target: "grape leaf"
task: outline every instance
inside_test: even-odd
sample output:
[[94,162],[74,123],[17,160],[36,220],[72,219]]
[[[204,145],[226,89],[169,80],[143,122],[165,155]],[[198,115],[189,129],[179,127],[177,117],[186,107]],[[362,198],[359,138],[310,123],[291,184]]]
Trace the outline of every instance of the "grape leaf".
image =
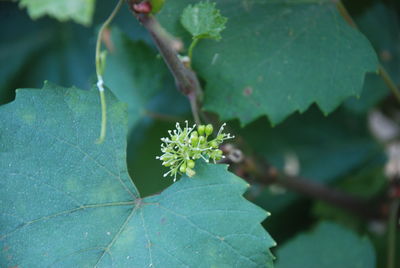
[[213,265],[220,267],[272,267],[272,256],[268,248],[275,244],[259,223],[266,217],[266,213],[246,200],[241,196],[247,187],[246,183],[227,171],[226,166],[199,163],[196,176],[192,179],[184,177],[160,194],[142,199],[127,173],[125,154],[126,142],[126,107],[107,92],[108,108],[108,137],[103,145],[94,144],[98,134],[100,118],[98,93],[94,90],[90,91],[63,88],[46,83],[42,90],[23,89],[17,91],[17,100],[0,108],[0,220],[0,266],[5,267],[95,267],[209,267]]
[[93,14],[94,10],[95,0],[59,0],[55,1],[51,0],[20,0],[20,7],[27,8],[29,14],[32,19],[36,19],[46,15],[53,17],[61,21],[66,21],[71,19],[79,23],[87,26],[91,24]]
[[[242,124],[247,124],[262,115],[267,115],[273,124],[279,123],[294,111],[304,112],[312,103],[316,103],[325,114],[332,111],[347,98],[361,93],[365,73],[376,71],[378,62],[372,47],[362,34],[348,25],[338,12],[334,3],[326,0],[296,1],[278,1],[274,0],[254,1],[232,1],[220,0],[216,3],[222,13],[229,18],[220,42],[205,41],[199,44],[193,59],[193,67],[206,82],[204,106],[206,110],[217,112],[222,119],[239,118]],[[188,38],[183,27],[179,25],[179,13],[189,4],[197,1],[178,0],[167,3],[159,15],[160,21],[170,31],[179,37]]]
[[357,268],[374,268],[376,260],[374,249],[369,239],[357,237],[353,232],[338,225],[332,223],[324,222],[319,225],[315,230],[309,233],[300,235],[290,241],[277,250],[277,268],[295,267],[320,268],[322,267],[327,268],[348,267]]
[[215,8],[215,3],[211,3],[207,1],[208,2],[200,2],[195,5],[190,5],[186,7],[183,11],[181,18],[181,22],[185,29],[190,32],[194,39],[207,38],[211,39],[220,40],[221,36],[220,34],[225,28],[225,24],[227,19],[220,14],[219,10]]

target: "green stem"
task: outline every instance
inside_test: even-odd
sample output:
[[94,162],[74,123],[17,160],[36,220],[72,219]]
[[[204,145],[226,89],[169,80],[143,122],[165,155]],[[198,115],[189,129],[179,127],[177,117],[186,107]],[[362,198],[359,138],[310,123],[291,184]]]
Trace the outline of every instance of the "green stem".
[[106,135],[106,125],[107,121],[106,112],[107,111],[106,100],[104,92],[104,83],[102,75],[103,69],[102,71],[101,52],[101,47],[103,32],[109,25],[120,9],[124,1],[125,0],[119,0],[116,6],[110,15],[103,24],[100,29],[98,33],[96,44],[96,50],[95,59],[97,80],[97,86],[99,90],[101,105],[101,115],[102,113],[101,126],[100,135],[96,142],[97,143],[103,143]]
[[195,47],[200,39],[195,37],[192,42],[190,46],[189,47],[188,51],[188,55],[190,59],[190,63],[192,62],[192,58],[193,52],[194,47]]
[[398,221],[398,213],[400,205],[400,199],[396,199],[392,201],[390,208],[388,231],[388,254],[387,267],[390,268],[394,268],[396,267],[395,263],[396,259],[396,237]]

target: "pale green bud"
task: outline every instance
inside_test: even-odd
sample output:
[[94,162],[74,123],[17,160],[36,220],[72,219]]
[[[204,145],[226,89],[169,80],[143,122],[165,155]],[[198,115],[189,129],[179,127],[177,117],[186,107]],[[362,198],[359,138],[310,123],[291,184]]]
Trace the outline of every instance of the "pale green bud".
[[195,146],[197,145],[199,141],[199,137],[197,136],[192,136],[191,139],[191,143],[194,147]]
[[195,166],[195,162],[192,160],[188,160],[187,163],[187,167],[191,169],[193,169]]
[[205,132],[207,136],[211,135],[213,132],[213,126],[210,124],[208,124],[205,128]]
[[198,134],[200,135],[204,135],[205,130],[205,126],[203,125],[199,125],[198,128]]
[[179,170],[181,173],[185,173],[186,171],[186,164],[184,163],[180,166]]
[[210,146],[214,148],[218,148],[219,145],[217,141],[216,140],[212,140],[210,143]]

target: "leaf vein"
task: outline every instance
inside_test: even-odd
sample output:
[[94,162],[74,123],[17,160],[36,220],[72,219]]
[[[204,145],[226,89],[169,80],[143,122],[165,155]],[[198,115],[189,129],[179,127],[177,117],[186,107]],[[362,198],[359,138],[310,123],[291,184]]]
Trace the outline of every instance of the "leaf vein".
[[0,236],[0,240],[2,240],[7,237],[11,235],[21,229],[32,224],[45,220],[72,213],[82,210],[90,208],[110,207],[113,206],[125,206],[132,205],[136,202],[134,201],[131,201],[127,202],[115,202],[111,203],[95,204],[90,204],[67,210],[52,214],[35,219],[25,223],[19,226],[12,231]]

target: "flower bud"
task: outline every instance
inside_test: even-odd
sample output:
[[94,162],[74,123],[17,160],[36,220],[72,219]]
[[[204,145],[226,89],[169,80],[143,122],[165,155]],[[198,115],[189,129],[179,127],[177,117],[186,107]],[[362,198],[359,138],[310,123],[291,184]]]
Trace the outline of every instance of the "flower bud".
[[208,124],[205,128],[205,132],[207,136],[211,135],[213,132],[213,126],[210,124]]
[[217,141],[216,140],[212,140],[210,143],[210,146],[213,148],[218,148],[219,145]]
[[191,139],[191,143],[194,147],[195,146],[197,145],[199,141],[199,137],[197,136],[192,136]]
[[187,167],[191,169],[193,169],[195,166],[195,162],[192,160],[188,160],[187,163]]
[[215,155],[214,159],[217,160],[223,159],[222,158],[222,154],[223,154],[222,150],[219,150],[219,149],[215,151]]
[[205,130],[205,126],[203,125],[199,125],[198,128],[198,134],[200,135],[204,135]]
[[181,173],[185,173],[186,171],[186,164],[184,163],[180,166],[179,170]]
[[191,177],[195,175],[195,161],[201,158],[208,163],[210,159],[215,162],[223,157],[223,153],[219,148],[219,146],[224,140],[234,138],[228,134],[222,133],[224,124],[219,130],[216,138],[207,140],[208,138],[213,132],[213,127],[211,124],[205,125],[199,125],[196,130],[188,126],[188,122],[185,120],[186,127],[182,128],[177,122],[175,130],[168,130],[169,137],[162,138],[161,151],[163,154],[155,158],[161,160],[163,165],[169,168],[169,171],[164,174],[164,177],[171,175],[176,182],[177,175],[184,173],[188,176]]

